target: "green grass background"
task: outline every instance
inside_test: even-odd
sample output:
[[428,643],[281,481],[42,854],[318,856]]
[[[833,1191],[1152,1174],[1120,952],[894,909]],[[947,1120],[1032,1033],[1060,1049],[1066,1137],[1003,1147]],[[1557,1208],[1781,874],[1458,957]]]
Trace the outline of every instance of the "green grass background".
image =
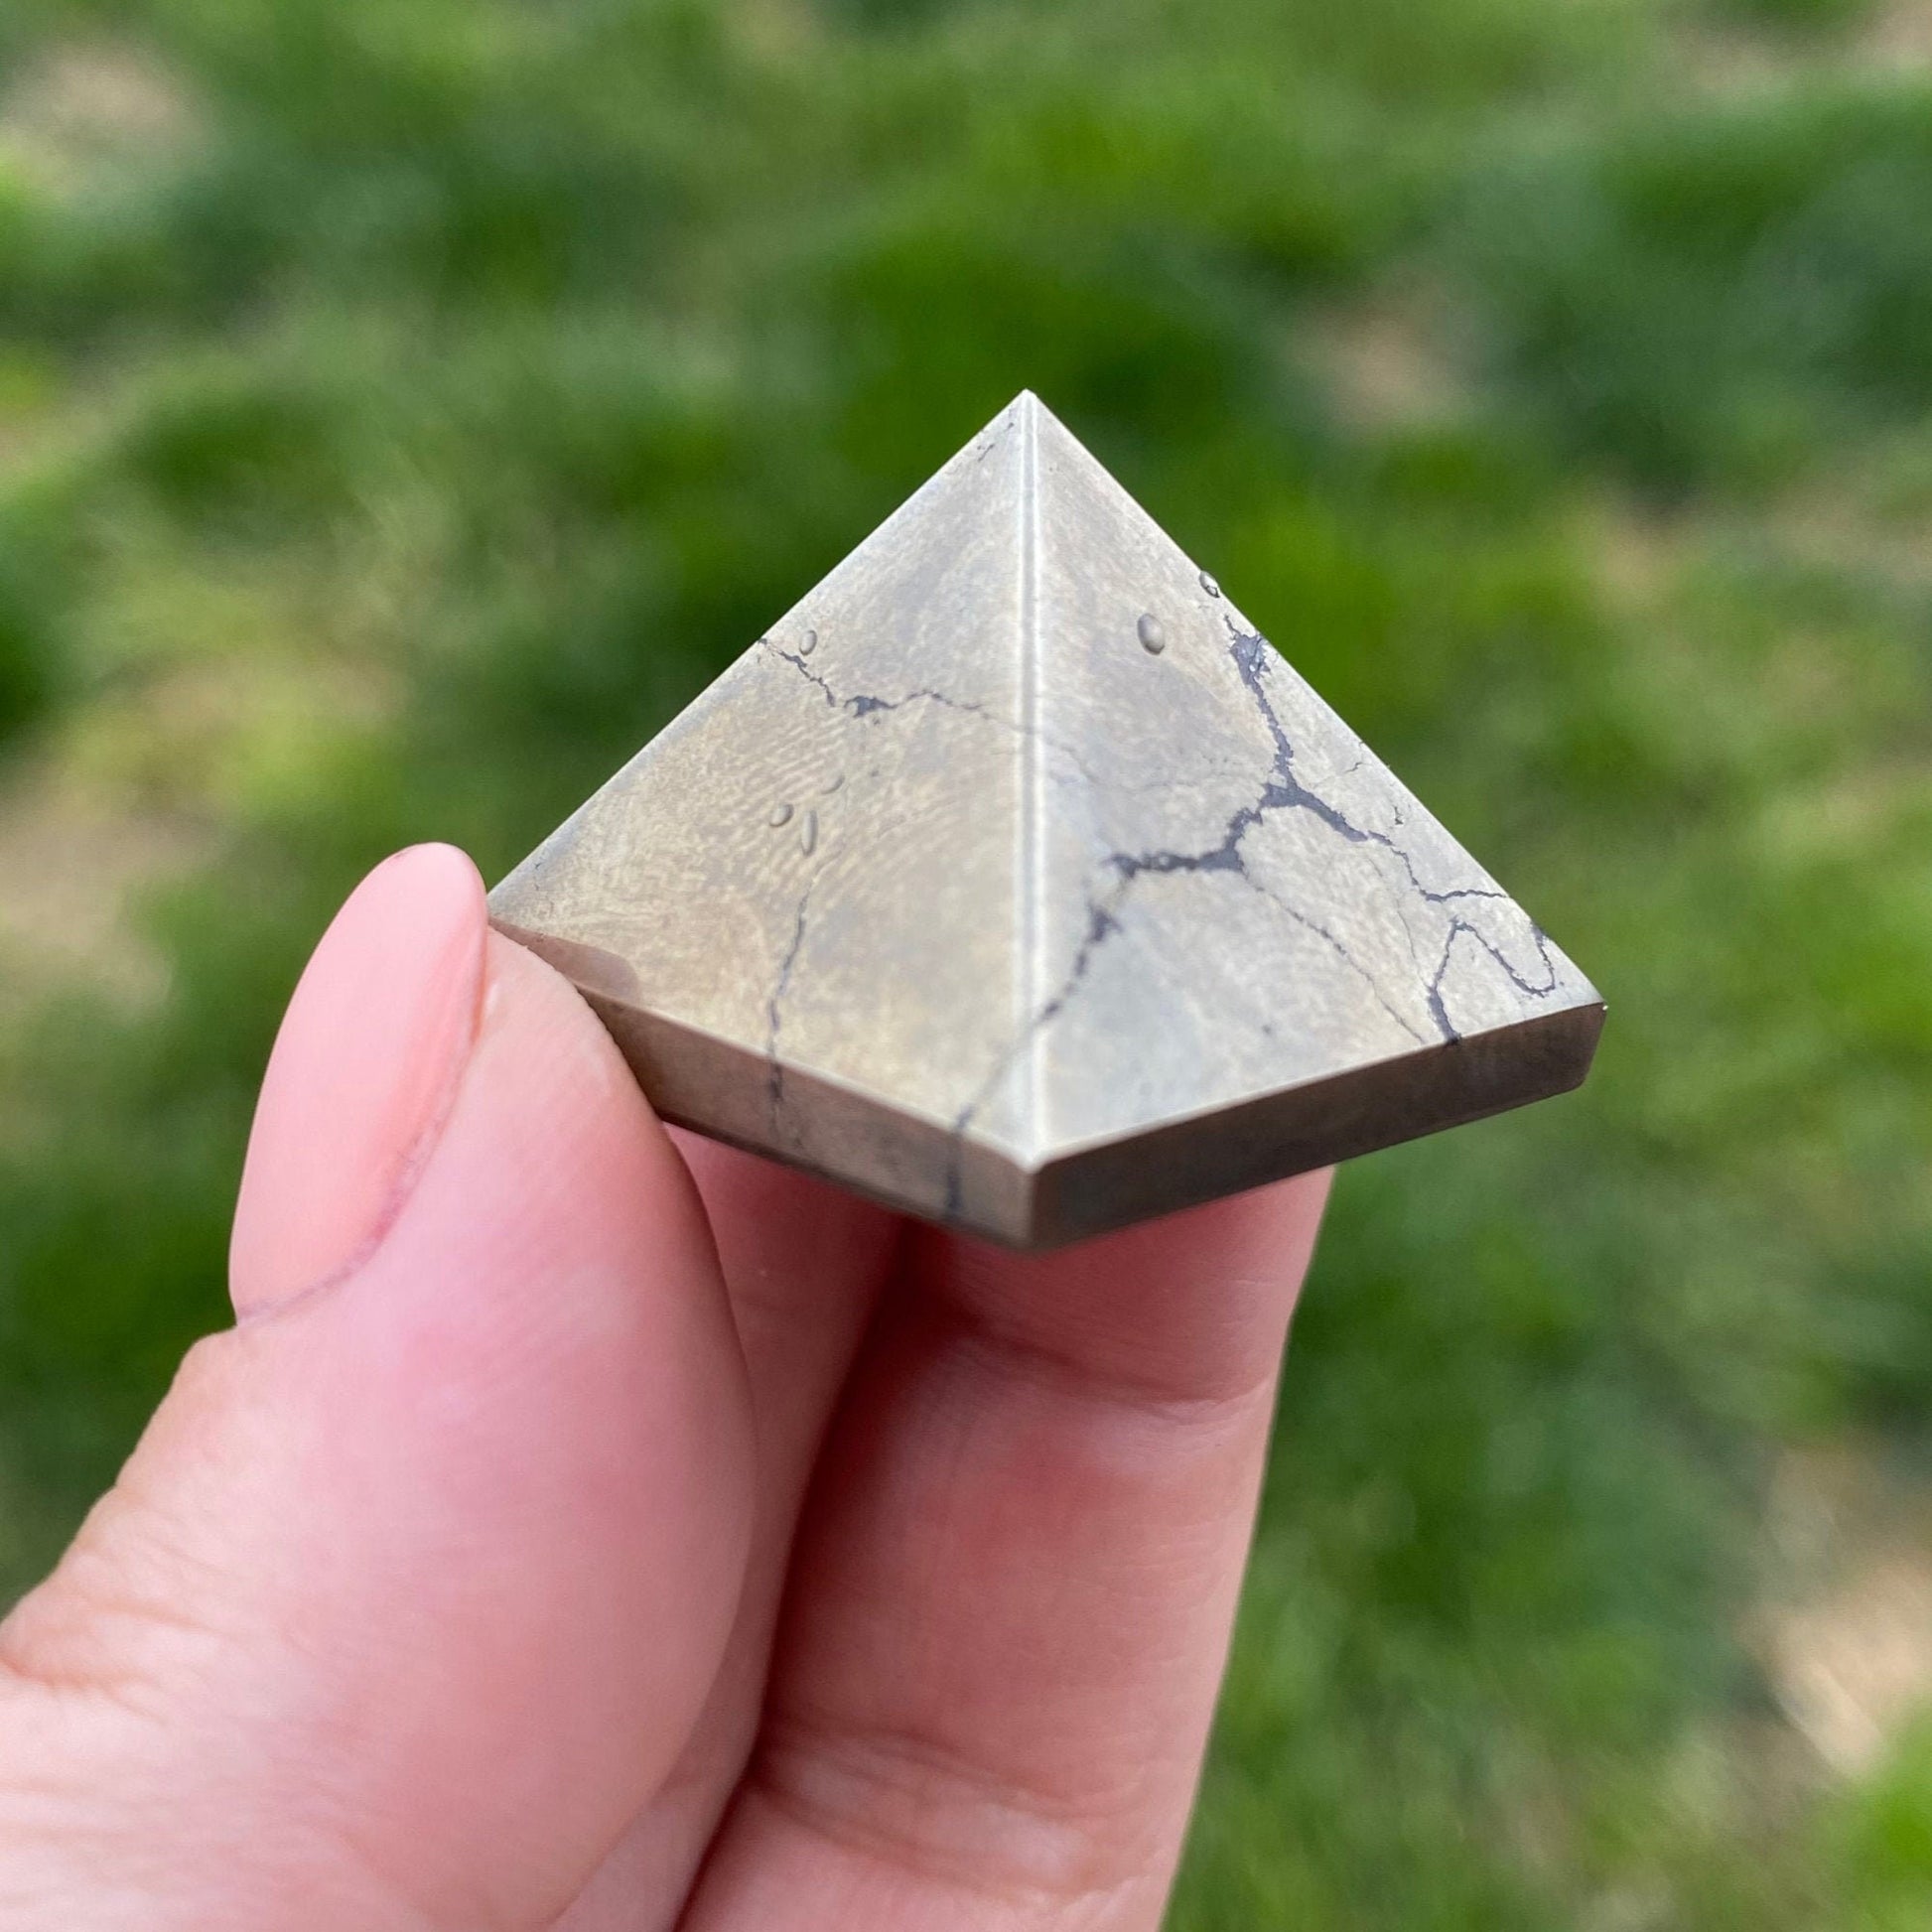
[[[1613,1009],[1595,1075],[1580,1096],[1362,1162],[1344,1173],[1294,1348],[1256,1564],[1175,1929],[1909,1928],[1932,1923],[1932,1736],[1909,1708],[1932,1626],[1861,1635],[1868,1575],[1931,1574],[1932,1342],[1932,6],[1840,0],[7,0],[0,46],[0,1596],[32,1578],[114,1467],[189,1338],[222,1320],[223,1237],[255,1081],[299,961],[357,872],[400,842],[449,837],[499,874],[1022,385],[1035,386],[1597,979]],[[1878,1736],[1848,1754],[1805,1722],[1804,1657],[1904,1651],[1871,1698]]]

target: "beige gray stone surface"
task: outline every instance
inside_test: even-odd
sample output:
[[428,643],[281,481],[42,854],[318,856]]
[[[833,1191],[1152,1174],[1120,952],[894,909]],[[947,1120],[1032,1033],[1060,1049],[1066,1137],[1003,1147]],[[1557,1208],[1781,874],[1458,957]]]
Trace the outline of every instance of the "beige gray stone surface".
[[826,578],[492,893],[495,923],[569,974],[607,1023],[662,1115],[944,1221],[1017,1245],[1051,1245],[1533,1100],[1578,1084],[1588,1067],[1603,1010],[1590,984],[1039,402],[1024,394]]

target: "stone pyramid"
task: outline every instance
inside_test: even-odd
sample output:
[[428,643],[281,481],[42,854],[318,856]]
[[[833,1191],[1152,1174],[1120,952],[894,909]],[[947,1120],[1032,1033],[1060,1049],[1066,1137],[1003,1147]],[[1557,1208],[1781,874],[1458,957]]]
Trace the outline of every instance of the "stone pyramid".
[[1551,1095],[1586,1076],[1603,1012],[1590,984],[1043,406],[1023,393],[494,890],[494,922],[568,975],[606,1022],[661,1115],[929,1217],[1019,1246],[1050,1246]]

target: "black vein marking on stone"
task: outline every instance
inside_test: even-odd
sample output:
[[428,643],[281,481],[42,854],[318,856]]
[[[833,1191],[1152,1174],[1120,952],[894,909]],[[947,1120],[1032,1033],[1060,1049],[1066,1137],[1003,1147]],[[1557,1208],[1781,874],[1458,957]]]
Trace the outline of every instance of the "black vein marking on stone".
[[794,651],[780,649],[766,637],[758,640],[770,652],[795,668],[805,679],[819,690],[829,708],[836,710],[845,708],[824,677],[809,666],[801,655]]
[[1428,1043],[1412,1023],[1391,1004],[1372,973],[1356,958],[1346,943],[1323,922],[1300,908],[1251,873],[1242,848],[1246,836],[1273,806],[1269,797],[1277,781],[1272,781],[1260,800],[1242,807],[1230,816],[1219,844],[1200,852],[1160,851],[1134,854],[1116,851],[1105,862],[1121,880],[1124,889],[1145,875],[1231,873],[1297,923],[1321,937],[1345,966],[1365,984],[1381,1009],[1420,1044]]
[[950,1128],[951,1145],[943,1212],[946,1220],[957,1220],[963,1207],[963,1161],[966,1132],[1035,1035],[1060,1013],[1085,979],[1095,953],[1110,935],[1119,930],[1117,913],[1130,882],[1123,882],[1103,898],[1087,897],[1088,922],[1069,969],[1057,988],[1035,1012],[1002,1050],[985,1079],[954,1118]]
[[808,881],[796,903],[793,931],[767,1000],[765,1055],[767,1068],[766,1087],[770,1123],[774,1138],[782,1133],[784,1102],[784,1070],[778,1051],[782,1021],[782,1007],[805,936],[810,902],[823,868],[818,869]]
[[980,715],[988,715],[985,706],[979,702],[957,700],[931,688],[919,688],[893,700],[870,694],[860,694],[845,699],[843,708],[855,718],[863,718],[882,713],[889,713],[918,702],[931,702],[952,710]]
[[[1245,883],[1296,923],[1319,936],[1348,970],[1361,980],[1380,1008],[1420,1045],[1428,1045],[1428,1040],[1412,1022],[1391,1004],[1372,973],[1356,959],[1346,943],[1323,922],[1294,905],[1248,872],[1244,866],[1239,872]],[[1264,1026],[1263,1031],[1272,1035],[1272,1030]]]
[[771,653],[792,666],[821,693],[828,707],[860,721],[890,714],[919,703],[930,703],[958,713],[980,717],[1003,730],[1043,745],[1073,764],[1086,782],[1098,787],[1105,783],[1072,746],[1036,728],[1006,717],[981,702],[958,699],[926,686],[894,698],[870,693],[840,694],[796,652],[780,648],[765,638],[759,640]]
[[[1389,852],[1401,865],[1416,896],[1429,904],[1445,907],[1463,900],[1509,901],[1509,895],[1497,888],[1431,889],[1421,879],[1413,857],[1403,845],[1373,827],[1358,826],[1336,807],[1302,784],[1294,771],[1294,748],[1268,694],[1262,672],[1270,647],[1258,633],[1243,632],[1230,616],[1231,652],[1238,673],[1254,700],[1275,748],[1275,771],[1255,806],[1245,807],[1230,820],[1230,830],[1245,817],[1241,834],[1269,810],[1287,808],[1308,810],[1349,843],[1374,845]],[[1545,934],[1530,922],[1532,941],[1546,975],[1541,985],[1521,973],[1497,944],[1466,918],[1450,913],[1449,935],[1431,986],[1431,1009],[1448,1042],[1462,1037],[1441,1011],[1441,989],[1457,933],[1465,931],[1525,996],[1542,1000],[1555,991],[1560,977]]]
[[1539,927],[1531,923],[1532,938],[1550,976],[1541,986],[1523,976],[1477,927],[1457,915],[1451,915],[1445,943],[1427,992],[1427,1003],[1446,1040],[1452,1043],[1464,1037],[1448,1015],[1443,990],[1456,939],[1466,933],[1492,960],[1519,991],[1531,998],[1545,998],[1554,990],[1558,975],[1554,963],[1549,957],[1549,940]]
[[[1497,888],[1433,889],[1425,885],[1408,850],[1376,828],[1357,825],[1328,800],[1304,785],[1296,773],[1294,747],[1265,687],[1263,669],[1270,648],[1260,633],[1246,632],[1225,613],[1236,670],[1255,703],[1274,747],[1273,770],[1256,797],[1230,814],[1215,845],[1196,851],[1112,852],[1103,863],[1119,880],[1112,894],[1088,899],[1088,923],[1066,977],[1002,1051],[989,1074],[953,1121],[945,1213],[956,1220],[960,1210],[964,1138],[972,1123],[1035,1035],[1061,1012],[1082,983],[1100,946],[1121,928],[1119,911],[1137,878],[1181,873],[1232,873],[1306,928],[1316,932],[1369,987],[1380,1006],[1422,1045],[1425,1036],[1389,1003],[1372,975],[1328,927],[1284,899],[1249,873],[1242,847],[1247,835],[1273,811],[1307,810],[1348,843],[1381,847],[1399,861],[1417,897],[1444,908],[1464,900],[1510,901],[1508,894]],[[1443,990],[1457,938],[1466,932],[1524,996],[1541,1000],[1556,990],[1560,976],[1542,929],[1530,922],[1532,940],[1547,977],[1540,985],[1522,973],[1493,940],[1460,913],[1450,912],[1447,938],[1425,996],[1444,1044],[1456,1044],[1463,1036],[1449,1016]],[[1349,771],[1364,762],[1365,747]]]
[[1450,1041],[1460,1040],[1461,1035],[1449,1015],[1443,989],[1456,939],[1462,932],[1474,930],[1458,918],[1452,918],[1443,950],[1427,991],[1427,1005],[1445,1039]]
[[1509,896],[1499,889],[1471,887],[1438,891],[1425,886],[1407,849],[1376,828],[1358,826],[1330,802],[1304,786],[1295,774],[1293,746],[1267,692],[1262,673],[1271,646],[1257,633],[1242,632],[1231,618],[1226,620],[1232,638],[1231,653],[1239,675],[1253,698],[1275,748],[1275,772],[1258,802],[1258,813],[1281,808],[1307,809],[1351,844],[1373,844],[1391,853],[1403,867],[1414,893],[1428,903],[1441,905],[1467,898],[1507,901]]

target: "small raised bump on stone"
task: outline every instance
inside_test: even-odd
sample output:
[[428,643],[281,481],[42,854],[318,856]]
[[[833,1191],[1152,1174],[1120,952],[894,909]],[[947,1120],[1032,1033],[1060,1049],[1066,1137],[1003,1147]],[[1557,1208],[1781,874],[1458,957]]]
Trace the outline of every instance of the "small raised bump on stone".
[[793,813],[793,807],[789,802],[780,801],[773,805],[768,816],[768,824],[774,828],[782,827],[789,821]]
[[821,787],[822,793],[829,795],[839,790],[846,778],[842,770],[834,773]]
[[1151,613],[1144,613],[1138,621],[1137,633],[1144,648],[1152,654],[1158,654],[1165,649],[1166,641],[1164,628],[1157,618]]
[[1201,571],[1198,576],[1201,587],[1211,598],[1219,599],[1222,594],[1218,583],[1214,577],[1205,571]]
[[799,836],[800,850],[809,856],[815,848],[817,833],[817,815],[815,811],[807,808],[800,823]]
[[808,657],[816,648],[818,641],[818,634],[815,628],[807,628],[799,642],[799,655]]

